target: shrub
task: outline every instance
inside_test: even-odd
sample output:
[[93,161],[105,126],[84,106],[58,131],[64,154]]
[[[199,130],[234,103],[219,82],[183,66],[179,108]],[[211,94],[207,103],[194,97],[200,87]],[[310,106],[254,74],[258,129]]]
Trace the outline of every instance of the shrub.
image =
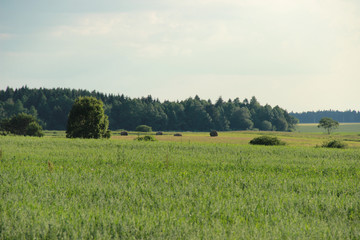
[[119,134],[122,136],[128,136],[128,132],[127,131],[123,131]]
[[339,140],[330,140],[328,141],[323,143],[322,147],[329,148],[341,148],[343,149],[347,147],[347,144]]
[[0,122],[0,131],[3,133],[0,135],[6,135],[9,133],[16,134],[14,135],[34,136],[43,137],[42,128],[34,117],[31,115],[23,113],[21,113],[9,119],[5,119]]
[[155,134],[157,135],[163,135],[163,132],[160,132],[160,131]]
[[141,141],[157,141],[153,136],[145,135],[147,136],[140,137],[140,136],[134,139],[134,140]]
[[135,131],[140,132],[150,132],[152,131],[152,127],[145,125],[140,125],[136,127]]
[[250,141],[250,144],[255,145],[268,145],[266,146],[275,145],[285,145],[285,142],[282,141],[276,137],[270,136],[261,136],[256,138],[255,138]]
[[218,135],[218,134],[216,130],[213,130],[210,132],[210,136],[213,137],[219,136]]
[[175,133],[174,136],[182,136],[182,134],[180,133]]
[[109,130],[107,130],[103,136],[105,138],[110,139],[111,135],[111,131]]
[[30,136],[34,136],[41,137],[44,135],[42,131],[41,131],[42,129],[40,125],[36,122],[31,122],[28,126],[26,130],[26,135]]

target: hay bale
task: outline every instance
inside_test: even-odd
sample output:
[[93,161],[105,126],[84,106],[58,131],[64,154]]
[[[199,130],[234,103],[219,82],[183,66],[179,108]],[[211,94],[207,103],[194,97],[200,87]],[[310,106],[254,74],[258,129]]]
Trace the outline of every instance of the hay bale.
[[183,135],[180,133],[175,133],[174,136],[181,137]]
[[123,131],[119,134],[122,136],[128,136],[128,132],[127,131]]
[[156,135],[163,135],[163,132],[159,131],[160,132],[156,132]]
[[215,130],[214,130],[210,132],[210,136],[213,137],[217,137],[218,135],[217,131]]

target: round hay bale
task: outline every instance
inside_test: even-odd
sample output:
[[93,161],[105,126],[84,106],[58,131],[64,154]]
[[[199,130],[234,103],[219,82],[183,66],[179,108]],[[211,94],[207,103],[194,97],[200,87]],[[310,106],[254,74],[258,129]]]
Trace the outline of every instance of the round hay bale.
[[174,136],[181,137],[183,135],[180,133],[175,133]]
[[215,130],[214,130],[210,132],[210,136],[213,137],[217,137],[218,135],[217,131]]
[[123,131],[119,134],[122,136],[128,136],[128,132],[127,131]]
[[156,132],[156,135],[163,135],[163,132],[159,131],[160,132]]

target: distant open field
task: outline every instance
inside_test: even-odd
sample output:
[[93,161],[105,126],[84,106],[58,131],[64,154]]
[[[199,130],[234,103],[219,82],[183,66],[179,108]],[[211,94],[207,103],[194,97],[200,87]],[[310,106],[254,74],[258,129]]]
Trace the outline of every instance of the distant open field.
[[[338,129],[334,130],[334,134],[349,133],[360,133],[360,123],[340,123],[340,125]],[[297,131],[303,133],[310,132],[317,133],[324,132],[324,129],[316,127],[319,125],[317,124],[310,124],[306,123],[308,124],[298,124],[297,127]]]
[[[342,130],[347,130],[350,132],[335,132],[329,135],[318,129],[316,125],[316,126],[308,124],[299,126],[301,132],[275,132],[253,131],[235,131],[219,132],[219,137],[210,137],[208,132],[182,132],[183,137],[175,137],[173,132],[163,132],[164,135],[156,136],[155,132],[149,133],[145,133],[129,132],[129,136],[120,136],[120,132],[113,132],[112,139],[132,140],[139,135],[154,135],[155,138],[160,141],[167,141],[191,143],[191,142],[214,143],[239,144],[248,144],[251,139],[263,135],[269,135],[276,136],[291,146],[316,146],[321,144],[329,139],[336,139],[344,141],[351,147],[360,147],[360,130],[356,131],[357,127],[360,127],[360,124],[346,124],[340,126]],[[315,127],[318,132],[312,132],[314,127]]]
[[[343,135],[331,135],[330,137],[326,134],[312,134],[290,133],[284,132],[280,133],[276,132],[249,132],[246,131],[242,132],[219,132],[219,137],[210,137],[208,133],[200,133],[184,132],[182,137],[174,137],[172,133],[165,133],[165,135],[159,136],[154,136],[157,140],[162,141],[167,141],[189,143],[197,142],[200,143],[215,143],[238,144],[248,144],[250,140],[261,135],[271,135],[276,136],[287,143],[287,145],[294,146],[314,146],[321,145],[322,143],[330,138],[334,138],[345,141],[350,147],[360,147],[360,136],[355,134]],[[113,136],[112,139],[131,140],[135,139],[137,136],[135,133],[134,135],[124,136]]]
[[[272,133],[289,142],[288,146],[269,147],[248,145],[247,140],[263,132],[229,132],[212,139],[205,133],[184,133],[184,137],[176,138],[170,135],[158,136],[158,142],[143,142],[133,141],[134,135],[123,138],[115,136],[109,140],[67,139],[63,137],[47,137],[43,138],[0,136],[0,239],[286,239],[360,239],[360,148],[340,149],[316,148],[312,146],[322,134]],[[312,145],[294,143],[304,141],[307,135]]]
[[[339,129],[330,135],[326,134],[322,129],[317,128],[317,124],[299,124],[297,132],[275,132],[253,131],[237,131],[219,132],[219,137],[210,137],[208,132],[181,132],[182,137],[175,137],[173,136],[175,132],[163,132],[164,135],[156,137],[155,132],[147,133],[129,132],[129,136],[120,136],[120,131],[112,131],[112,139],[125,140],[131,141],[140,135],[153,135],[158,141],[167,141],[189,143],[195,142],[210,143],[241,144],[248,144],[250,140],[261,135],[271,135],[276,136],[291,146],[313,146],[321,145],[322,143],[330,138],[338,139],[346,142],[351,147],[360,147],[360,123],[353,123],[349,124],[341,124]],[[45,137],[56,137],[65,138],[65,131],[45,131]]]

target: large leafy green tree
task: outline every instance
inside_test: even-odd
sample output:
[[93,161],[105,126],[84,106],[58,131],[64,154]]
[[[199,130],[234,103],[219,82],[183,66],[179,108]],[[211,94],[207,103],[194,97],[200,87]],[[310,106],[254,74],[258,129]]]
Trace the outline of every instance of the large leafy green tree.
[[323,117],[319,122],[318,128],[323,128],[328,132],[326,133],[331,134],[331,132],[339,127],[339,122],[336,122],[338,121],[332,119],[332,118],[327,117]]
[[193,129],[196,131],[206,131],[210,129],[211,129],[212,124],[212,120],[210,116],[206,111],[206,107],[205,107],[207,103],[206,101],[201,101],[199,97],[197,96],[196,95],[194,99],[190,98],[188,99],[184,102],[185,106],[184,111],[186,115],[186,120],[185,120],[188,129]]
[[244,130],[251,129],[253,126],[254,125],[251,119],[250,111],[246,107],[242,107],[235,110],[231,118],[231,128],[234,130]]
[[74,103],[70,111],[67,126],[66,137],[71,138],[101,138],[110,137],[108,129],[109,122],[107,117],[104,112],[104,108],[102,100],[98,100],[94,97],[78,97]]

